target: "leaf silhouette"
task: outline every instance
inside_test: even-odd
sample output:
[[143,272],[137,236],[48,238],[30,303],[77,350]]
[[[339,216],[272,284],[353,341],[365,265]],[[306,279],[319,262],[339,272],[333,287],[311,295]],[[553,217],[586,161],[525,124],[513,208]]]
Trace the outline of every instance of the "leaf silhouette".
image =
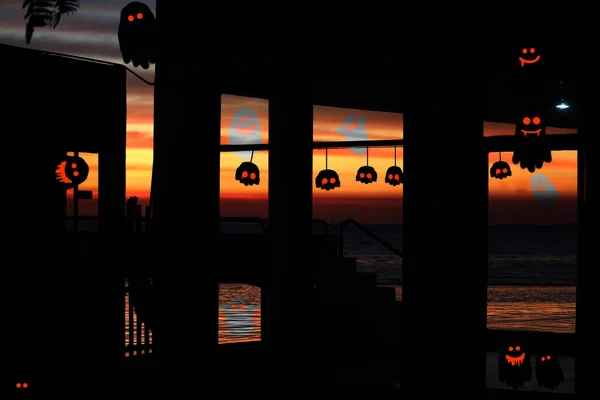
[[26,11],[24,19],[27,20],[26,29],[26,43],[29,44],[31,40],[36,27],[41,27],[50,26],[54,29],[59,24],[62,15],[71,14],[77,11],[79,7],[79,0],[23,0],[23,4],[22,8],[27,10]]

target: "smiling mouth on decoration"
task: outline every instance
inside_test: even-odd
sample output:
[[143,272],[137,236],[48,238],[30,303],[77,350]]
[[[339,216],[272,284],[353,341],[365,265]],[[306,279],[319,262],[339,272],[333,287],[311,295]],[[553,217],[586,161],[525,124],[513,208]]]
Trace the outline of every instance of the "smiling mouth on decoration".
[[520,356],[516,357],[512,357],[508,355],[505,355],[506,361],[512,365],[510,366],[520,366],[524,361],[525,357],[525,353],[522,353]]
[[539,192],[543,190],[547,187],[548,183],[549,182],[545,182],[543,186],[539,187],[536,187],[536,190]]
[[242,135],[248,135],[254,131],[255,129],[255,124],[252,124],[250,127],[246,128],[240,127],[236,125],[236,128],[235,126],[236,131]]
[[522,66],[524,66],[526,64],[531,64],[535,63],[540,60],[540,55],[538,55],[533,59],[530,60],[526,59],[522,58],[524,57],[519,57],[519,59],[521,62]]
[[66,172],[66,161],[62,161],[57,167],[56,172],[56,180],[57,180],[62,183],[66,183],[68,184],[72,183],[72,180],[67,177]]
[[521,132],[522,132],[526,135],[531,134],[529,135],[533,135],[534,134],[539,136],[539,135],[541,131],[541,127],[540,129],[534,130],[523,130],[522,128]]

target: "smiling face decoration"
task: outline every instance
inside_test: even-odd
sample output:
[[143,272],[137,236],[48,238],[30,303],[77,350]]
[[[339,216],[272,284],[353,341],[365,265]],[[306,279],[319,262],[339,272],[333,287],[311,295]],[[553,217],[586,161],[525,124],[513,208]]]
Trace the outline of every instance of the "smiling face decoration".
[[[260,128],[260,122],[256,113],[256,112],[249,108],[239,108],[234,114],[228,133],[228,142],[233,145],[240,144],[262,144],[262,138]],[[241,151],[236,153],[236,155],[245,160],[249,159],[252,151]]]
[[335,171],[330,169],[326,169],[319,172],[315,179],[316,187],[327,191],[332,190],[341,186],[341,184],[338,173]]
[[68,156],[56,167],[56,180],[67,189],[72,188],[82,183],[87,179],[89,172],[89,166],[82,157]]
[[516,388],[523,386],[526,381],[530,381],[532,377],[532,370],[529,355],[520,345],[510,345],[503,351],[499,353],[498,370],[500,383],[502,382],[511,387]]
[[524,67],[524,66],[537,63],[540,59],[541,57],[536,48],[531,47],[529,48],[524,48],[521,50],[521,54],[519,57],[519,61],[521,62],[521,66]]

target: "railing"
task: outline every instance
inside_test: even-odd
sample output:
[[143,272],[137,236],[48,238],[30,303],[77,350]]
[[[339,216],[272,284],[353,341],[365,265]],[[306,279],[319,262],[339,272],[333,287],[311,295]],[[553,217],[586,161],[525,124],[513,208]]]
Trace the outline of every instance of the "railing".
[[403,252],[392,245],[356,221],[352,219],[347,219],[341,223],[338,232],[338,253],[339,257],[343,257],[344,232],[346,227],[349,225],[353,225],[386,248],[398,256],[403,257]]
[[125,356],[128,357],[148,354],[152,353],[152,333],[150,331],[136,314],[132,303],[129,297],[129,289],[126,284],[124,293],[125,297],[125,314],[126,322],[125,326],[127,335],[125,342]]

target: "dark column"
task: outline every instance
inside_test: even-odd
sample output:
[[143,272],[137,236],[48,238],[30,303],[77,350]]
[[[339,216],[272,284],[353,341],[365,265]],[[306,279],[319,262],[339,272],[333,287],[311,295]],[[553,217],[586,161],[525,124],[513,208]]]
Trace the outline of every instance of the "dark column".
[[[162,366],[176,373],[195,370],[194,366],[210,365],[210,356],[217,346],[218,312],[217,284],[212,272],[218,265],[213,264],[220,256],[214,253],[219,234],[220,94],[210,63],[215,59],[204,47],[200,61],[196,61],[202,38],[209,37],[203,25],[193,26],[182,23],[182,9],[174,1],[157,1],[157,19],[160,29],[160,51],[156,66],[155,102],[154,162],[152,187],[155,242],[150,250],[156,256],[147,269],[155,269],[157,298],[155,303],[159,311],[156,317],[154,344]],[[185,12],[195,15],[204,15],[201,4],[189,4]],[[206,374],[198,379],[209,378]]]
[[[302,341],[303,286],[308,282],[305,275],[309,269],[311,260],[312,180],[312,148],[313,106],[307,88],[302,86],[301,77],[290,77],[278,83],[277,90],[269,101],[269,140],[270,144],[269,163],[269,279],[265,291],[267,323],[264,329],[266,342],[278,361],[288,365],[297,361],[296,355],[301,351]],[[295,378],[291,371],[302,370],[297,366],[286,372],[282,378]]]
[[444,54],[444,50],[456,48],[452,41],[434,44],[440,51],[432,52],[429,46],[416,47],[407,53],[414,62],[407,77],[408,89],[404,119],[404,165],[405,169],[404,200],[404,226],[403,297],[405,341],[404,346],[402,389],[446,392],[453,387],[465,393],[482,395],[485,384],[485,368],[487,229],[487,157],[483,144],[483,123],[480,103],[482,98],[479,86],[472,78],[481,74],[475,66],[462,60],[477,60],[477,54],[465,54],[474,50],[463,38],[452,38],[463,44],[464,54]]
[[579,84],[578,131],[580,139],[580,147],[578,153],[578,237],[577,260],[576,347],[576,394],[578,398],[585,398],[590,391],[595,389],[597,377],[594,370],[596,365],[594,349],[597,344],[597,308],[592,305],[597,303],[597,280],[593,271],[597,270],[597,257],[592,252],[593,246],[597,246],[597,240],[594,244],[591,239],[596,237],[597,228],[592,221],[598,221],[598,188],[600,184],[600,178],[598,174],[598,156],[598,147],[593,144],[595,133],[593,129],[598,103],[595,91],[595,86],[588,86],[586,80],[582,79]]

